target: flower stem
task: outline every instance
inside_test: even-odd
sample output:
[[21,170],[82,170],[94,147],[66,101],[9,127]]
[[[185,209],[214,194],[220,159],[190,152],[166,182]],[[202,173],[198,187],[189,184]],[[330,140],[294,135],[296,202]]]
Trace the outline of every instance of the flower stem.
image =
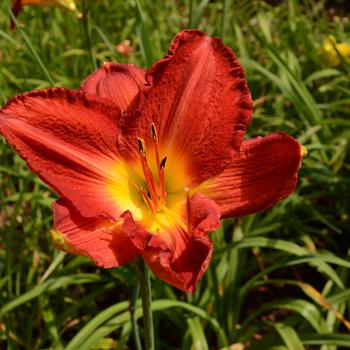
[[142,258],[139,258],[137,265],[137,269],[139,276],[141,296],[143,313],[144,329],[145,346],[145,350],[155,350],[154,341],[154,335],[153,318],[151,306],[152,299],[151,292],[150,272],[149,269]]
[[134,345],[136,350],[142,350],[142,347],[140,339],[137,321],[137,318],[135,312],[135,308],[136,302],[139,296],[140,289],[140,285],[139,281],[138,281],[133,293],[132,298],[130,305],[130,312],[131,316],[132,330],[134,341]]

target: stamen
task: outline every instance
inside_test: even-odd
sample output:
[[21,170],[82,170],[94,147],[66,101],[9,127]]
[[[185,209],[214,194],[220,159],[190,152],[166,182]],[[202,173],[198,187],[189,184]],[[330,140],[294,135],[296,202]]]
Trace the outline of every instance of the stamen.
[[168,157],[164,157],[160,164],[159,169],[159,186],[161,191],[160,195],[162,204],[165,204],[166,200],[165,182],[164,175],[164,170],[167,158]]
[[139,137],[137,137],[138,151],[140,155],[146,156],[146,150],[145,143],[143,139]]
[[164,157],[161,162],[160,164],[160,168],[161,170],[165,168],[166,160],[167,162],[167,157]]
[[152,121],[151,125],[151,129],[152,139],[158,143],[158,137],[155,124]]
[[186,200],[187,218],[187,225],[188,233],[191,233],[192,229],[191,220],[191,208],[189,192],[189,188],[187,187],[186,186],[184,190],[186,194]]
[[156,159],[156,164],[158,179],[158,183],[149,166],[147,158],[147,152],[145,142],[143,138],[137,136],[137,142],[138,152],[140,156],[140,160],[148,191],[149,195],[145,192],[146,191],[138,186],[137,187],[140,193],[151,210],[155,212],[159,209],[159,206],[164,206],[166,202],[166,195],[164,173],[164,169],[167,161],[167,157],[164,157],[160,163],[158,144],[158,137],[156,128],[155,123],[152,122],[150,126],[151,135],[154,146],[155,155]]
[[147,156],[145,143],[143,139],[139,137],[137,139],[139,153],[140,155],[140,159],[147,186],[150,194],[151,199],[153,203],[153,207],[155,207],[155,211],[157,209],[158,199],[158,195],[159,189],[156,183],[153,175],[152,172],[149,167],[147,160]]
[[165,182],[164,179],[164,170],[167,158],[168,157],[162,158],[164,159],[160,162],[159,152],[158,147],[158,137],[156,128],[155,123],[151,122],[151,134],[154,145],[156,158],[157,172],[158,172],[159,186],[158,197],[159,195],[162,204],[165,204],[166,200]]
[[[152,121],[151,126],[151,134],[154,145],[156,158],[156,164],[157,168],[158,178],[160,181],[160,164],[159,160],[160,160],[159,156],[158,145],[158,137],[155,124]],[[158,194],[161,195],[161,193]]]

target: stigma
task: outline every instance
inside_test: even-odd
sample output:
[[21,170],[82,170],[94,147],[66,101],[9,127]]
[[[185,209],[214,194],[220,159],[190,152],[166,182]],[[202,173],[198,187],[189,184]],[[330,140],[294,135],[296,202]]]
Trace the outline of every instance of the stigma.
[[164,175],[167,158],[166,156],[160,160],[158,140],[158,136],[155,124],[151,122],[150,129],[151,137],[154,151],[156,166],[157,177],[154,175],[149,165],[147,151],[144,139],[137,137],[137,148],[144,178],[147,187],[146,189],[139,185],[135,184],[139,193],[150,210],[156,213],[166,206],[166,192]]

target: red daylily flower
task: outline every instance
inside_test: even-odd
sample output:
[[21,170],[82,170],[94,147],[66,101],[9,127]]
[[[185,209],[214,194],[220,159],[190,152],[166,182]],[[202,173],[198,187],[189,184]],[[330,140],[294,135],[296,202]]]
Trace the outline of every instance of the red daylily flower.
[[79,90],[55,88],[25,93],[14,98],[0,111],[0,130],[7,140],[40,178],[59,194],[60,199],[54,203],[54,226],[53,235],[60,248],[70,252],[89,256],[98,265],[108,268],[123,265],[140,254],[154,273],[167,282],[184,291],[192,292],[208,266],[213,248],[208,233],[219,227],[220,218],[245,215],[266,209],[291,193],[295,188],[303,150],[296,140],[284,133],[276,132],[267,136],[243,141],[243,136],[251,119],[252,101],[241,65],[231,50],[218,39],[209,37],[199,30],[187,30],[178,34],[171,44],[167,55],[152,66],[147,72],[133,65],[108,63],[87,78]]
[[[82,17],[82,15],[78,10],[76,5],[75,0],[12,0],[12,10],[13,14],[17,17],[21,11],[24,6],[54,6],[64,8],[73,12],[78,16],[76,17]],[[16,28],[15,24],[11,19],[11,28],[14,29]]]

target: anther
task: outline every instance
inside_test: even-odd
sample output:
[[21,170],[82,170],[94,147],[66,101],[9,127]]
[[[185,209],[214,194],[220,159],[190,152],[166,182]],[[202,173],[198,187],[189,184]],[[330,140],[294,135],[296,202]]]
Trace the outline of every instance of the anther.
[[151,126],[151,132],[152,138],[157,144],[158,140],[158,137],[155,124],[152,121]]
[[146,149],[144,141],[142,138],[137,137],[137,141],[138,149],[139,154],[145,156],[146,154]]
[[167,157],[164,157],[160,163],[158,171],[159,175],[160,194],[161,200],[162,203],[165,204],[166,200],[165,180],[164,177],[164,170],[166,163]]
[[160,163],[160,167],[159,165],[160,170],[164,169],[166,164],[167,158],[168,157],[164,157]]

